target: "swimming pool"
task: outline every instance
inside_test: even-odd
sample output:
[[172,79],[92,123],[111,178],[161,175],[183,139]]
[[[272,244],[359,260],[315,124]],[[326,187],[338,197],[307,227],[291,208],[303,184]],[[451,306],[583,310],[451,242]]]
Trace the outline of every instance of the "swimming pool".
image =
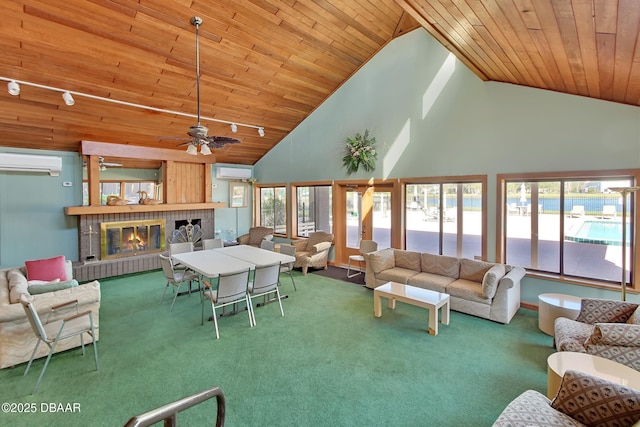
[[[565,236],[566,240],[584,243],[588,243],[621,246],[622,244],[622,221],[617,221],[607,220],[587,219],[568,230]],[[627,245],[629,245],[630,236],[629,232],[630,228],[628,222],[626,225],[627,241]]]

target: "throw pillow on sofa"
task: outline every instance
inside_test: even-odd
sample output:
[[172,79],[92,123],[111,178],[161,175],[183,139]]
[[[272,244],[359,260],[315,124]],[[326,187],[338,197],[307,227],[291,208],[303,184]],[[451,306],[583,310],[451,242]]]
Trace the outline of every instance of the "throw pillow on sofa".
[[581,307],[579,315],[575,320],[582,323],[593,324],[597,322],[604,323],[624,323],[632,317],[639,304],[610,300],[583,298],[581,302]]
[[563,377],[559,391],[551,403],[553,408],[588,426],[631,426],[640,420],[640,392],[616,383],[578,371],[567,370]]
[[493,298],[495,295],[500,281],[505,274],[505,265],[498,264],[490,268],[485,274],[482,281],[482,292],[484,297],[489,298]]
[[78,285],[78,282],[74,279],[62,282],[52,282],[47,284],[37,285],[33,285],[28,287],[28,291],[30,295],[34,295],[46,293],[79,286]]
[[487,271],[495,265],[498,264],[487,262],[468,259],[463,258],[460,262],[460,279],[464,279],[476,282],[482,283],[482,282]]
[[46,259],[26,261],[25,264],[27,272],[27,280],[35,280],[52,281],[59,278],[62,281],[67,281],[67,276],[65,266],[65,256],[61,255],[56,257]]

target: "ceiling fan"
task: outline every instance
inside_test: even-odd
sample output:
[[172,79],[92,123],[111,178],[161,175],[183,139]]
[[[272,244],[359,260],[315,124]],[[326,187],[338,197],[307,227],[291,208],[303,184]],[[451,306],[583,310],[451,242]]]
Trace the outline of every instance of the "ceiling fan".
[[191,24],[196,27],[196,77],[197,99],[197,125],[191,126],[187,134],[192,138],[188,141],[177,146],[188,145],[187,153],[193,155],[197,155],[199,146],[201,154],[206,155],[211,155],[211,148],[218,149],[230,144],[240,143],[239,139],[223,136],[208,136],[208,128],[200,123],[200,63],[199,40],[199,27],[203,22],[202,18],[196,16],[191,18]]

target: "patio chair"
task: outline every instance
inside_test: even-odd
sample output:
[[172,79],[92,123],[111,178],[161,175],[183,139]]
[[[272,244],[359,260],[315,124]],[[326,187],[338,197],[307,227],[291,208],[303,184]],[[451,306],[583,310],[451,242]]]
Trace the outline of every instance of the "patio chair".
[[585,212],[584,207],[583,205],[574,205],[570,213],[570,217],[580,217],[584,216]]
[[611,219],[616,218],[617,214],[616,207],[615,205],[604,205],[603,208],[602,214],[602,218],[607,219]]
[[216,238],[212,239],[205,239],[202,241],[204,250],[220,248],[224,247],[224,243],[222,238]]
[[219,276],[217,290],[213,288],[207,280],[203,280],[203,290],[201,302],[202,312],[201,325],[204,325],[204,301],[205,299],[211,302],[216,339],[219,339],[219,333],[216,310],[218,308],[223,308],[229,305],[234,305],[241,301],[245,301],[247,308],[250,323],[250,327],[253,327],[253,320],[251,310],[251,304],[249,299],[248,290],[249,277],[250,269],[248,268],[243,270],[227,274],[222,274]]
[[63,319],[50,322],[46,321],[43,324],[36,309],[32,303],[34,297],[28,297],[23,295],[20,299],[29,322],[38,340],[35,346],[25,371],[23,375],[26,376],[31,366],[40,343],[43,342],[50,348],[50,350],[41,372],[31,394],[35,394],[47,368],[49,362],[54,352],[59,341],[79,336],[81,344],[83,357],[85,353],[84,342],[84,335],[87,334],[93,343],[96,370],[99,370],[97,347],[95,340],[96,335],[91,309],[78,314],[78,300],[73,300],[51,307],[50,315],[57,310],[74,308],[71,313]]
[[170,309],[170,313],[172,310],[180,289],[183,283],[189,283],[189,295],[191,292],[191,287],[193,280],[200,282],[200,276],[196,273],[186,269],[178,270],[174,269],[171,258],[161,254],[159,254],[163,273],[167,281],[166,285],[161,298],[160,304],[162,304],[166,291],[169,285],[173,285],[175,289],[174,292],[174,297]]
[[254,277],[253,281],[250,281],[248,287],[249,308],[254,327],[256,325],[255,310],[252,304],[252,300],[257,297],[264,296],[266,299],[270,294],[274,294],[278,302],[282,317],[284,315],[279,288],[280,263],[276,263],[269,265],[255,267]]
[[[349,256],[347,274],[347,278],[351,278],[363,273],[362,264],[365,260],[363,255],[368,253],[377,251],[378,247],[377,241],[369,240],[361,240],[359,247],[359,254]],[[352,260],[354,262],[358,262],[358,270],[355,270],[355,273],[350,273]]]
[[275,251],[275,242],[271,240],[262,240],[260,243],[260,248],[263,249],[271,251]]
[[[293,260],[292,262],[281,264],[280,272],[282,273],[284,272],[288,273],[292,281],[293,286],[295,291],[297,291],[294,278],[292,273],[294,266]],[[288,244],[280,244],[280,253],[282,254],[289,255],[295,257],[295,246]]]

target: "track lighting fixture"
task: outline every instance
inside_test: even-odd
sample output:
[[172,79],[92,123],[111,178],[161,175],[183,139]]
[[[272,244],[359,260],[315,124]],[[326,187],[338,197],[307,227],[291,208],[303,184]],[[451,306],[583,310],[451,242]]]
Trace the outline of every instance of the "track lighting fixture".
[[265,134],[264,129],[265,128],[259,127],[258,129],[258,133],[260,137],[264,137]]
[[8,93],[14,96],[16,96],[20,94],[20,86],[16,81],[12,80],[10,81],[9,81],[7,86],[8,88]]
[[212,153],[208,145],[206,144],[202,144],[200,149],[200,153],[204,155],[211,155]]
[[231,123],[230,127],[231,127],[232,132],[235,133],[238,131],[237,125],[235,123]]
[[191,144],[189,144],[187,150],[186,149],[187,154],[193,155],[197,155],[197,148],[195,145]]
[[73,106],[75,103],[75,101],[73,97],[70,92],[66,91],[64,93],[63,91],[62,97],[64,101],[67,106]]

